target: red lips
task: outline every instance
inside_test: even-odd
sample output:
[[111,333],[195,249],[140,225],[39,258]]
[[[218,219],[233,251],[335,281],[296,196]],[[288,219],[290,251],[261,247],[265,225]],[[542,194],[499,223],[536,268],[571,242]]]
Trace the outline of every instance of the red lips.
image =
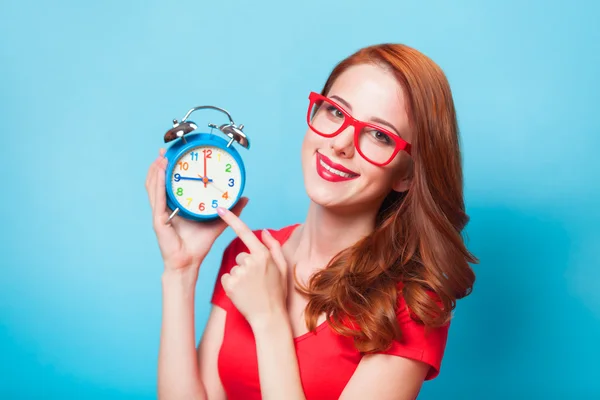
[[[317,152],[316,163],[317,171],[319,175],[324,179],[331,182],[338,182],[351,180],[356,178],[360,175],[356,173],[339,164],[333,162],[327,157],[322,154]],[[351,175],[351,177],[344,177],[333,173],[328,170],[322,165],[321,166],[321,161],[330,167],[344,173]]]

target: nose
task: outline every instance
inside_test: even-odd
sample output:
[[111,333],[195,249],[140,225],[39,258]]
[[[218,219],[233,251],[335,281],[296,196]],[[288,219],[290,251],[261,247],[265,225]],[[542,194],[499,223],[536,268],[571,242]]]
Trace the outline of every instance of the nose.
[[345,158],[352,158],[354,154],[355,149],[354,142],[354,127],[350,126],[331,139],[331,147],[334,151],[337,156]]

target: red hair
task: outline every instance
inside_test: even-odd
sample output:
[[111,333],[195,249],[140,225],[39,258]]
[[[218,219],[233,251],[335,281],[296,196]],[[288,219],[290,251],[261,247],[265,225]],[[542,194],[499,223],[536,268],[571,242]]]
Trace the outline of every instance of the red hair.
[[[351,66],[368,63],[377,65],[393,73],[402,87],[407,100],[407,112],[413,134],[412,148],[413,168],[409,189],[403,193],[391,192],[378,211],[376,227],[371,234],[335,256],[326,267],[312,276],[306,288],[295,282],[308,298],[305,314],[308,330],[315,330],[319,315],[325,313],[332,328],[340,334],[353,337],[358,351],[373,352],[387,349],[394,339],[401,339],[401,333],[396,317],[398,297],[402,295],[413,318],[429,327],[438,327],[448,323],[457,300],[466,296],[472,291],[475,275],[469,264],[478,262],[465,246],[461,234],[469,219],[465,212],[461,155],[459,147],[458,127],[451,90],[444,73],[431,59],[414,49],[402,44],[382,44],[361,49],[336,65],[320,93],[327,95],[334,81]],[[350,320],[356,329],[352,329],[344,322]]]

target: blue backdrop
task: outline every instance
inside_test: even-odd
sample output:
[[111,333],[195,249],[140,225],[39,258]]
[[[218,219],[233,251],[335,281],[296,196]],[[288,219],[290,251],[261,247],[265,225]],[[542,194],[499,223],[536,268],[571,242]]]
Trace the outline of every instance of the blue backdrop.
[[[144,182],[148,166],[156,156],[165,131],[194,105],[213,104],[227,108],[253,141],[251,151],[242,150],[249,176],[245,194],[251,199],[242,217],[251,228],[276,227],[303,220],[308,202],[303,187],[299,156],[308,92],[319,89],[335,63],[360,47],[381,42],[404,42],[431,56],[447,73],[456,100],[464,152],[466,202],[472,219],[468,227],[469,247],[480,259],[474,293],[458,305],[440,377],[424,385],[422,399],[589,398],[600,395],[597,358],[600,354],[600,299],[598,179],[600,56],[599,2],[590,1],[452,1],[237,2],[163,1],[2,1],[0,8],[0,166],[4,183],[0,203],[1,248],[0,289],[0,397],[4,399],[154,399],[161,313],[161,260],[153,232]],[[208,315],[209,300],[222,251],[233,235],[227,229],[202,269],[197,290],[197,334],[199,338]]]

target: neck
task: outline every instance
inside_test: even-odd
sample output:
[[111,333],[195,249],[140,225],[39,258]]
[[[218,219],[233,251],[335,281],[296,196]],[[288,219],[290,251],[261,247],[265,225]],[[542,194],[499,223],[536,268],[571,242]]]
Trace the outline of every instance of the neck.
[[298,230],[295,247],[294,255],[298,276],[307,277],[317,270],[325,268],[331,259],[341,251],[351,246],[372,232],[375,226],[376,212],[362,213],[334,210],[323,207],[311,202],[309,208],[305,222]]

